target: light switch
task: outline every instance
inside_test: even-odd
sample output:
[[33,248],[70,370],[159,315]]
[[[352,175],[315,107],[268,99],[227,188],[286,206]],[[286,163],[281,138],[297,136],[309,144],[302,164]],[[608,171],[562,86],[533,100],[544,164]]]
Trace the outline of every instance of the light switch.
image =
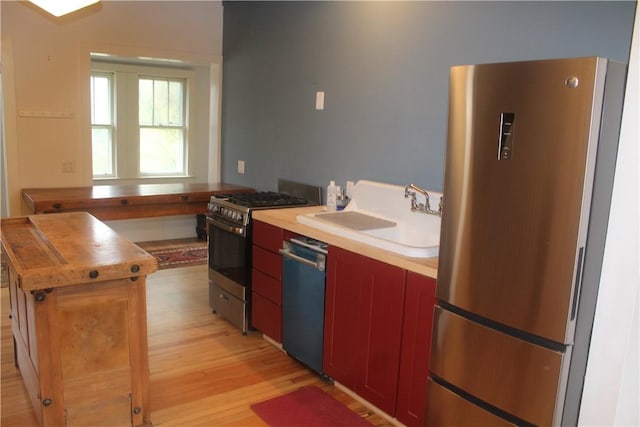
[[240,174],[244,174],[245,172],[245,161],[241,160],[238,160],[237,169],[238,173]]
[[315,109],[318,110],[324,110],[324,95],[325,95],[324,91],[317,91],[316,94],[316,102]]

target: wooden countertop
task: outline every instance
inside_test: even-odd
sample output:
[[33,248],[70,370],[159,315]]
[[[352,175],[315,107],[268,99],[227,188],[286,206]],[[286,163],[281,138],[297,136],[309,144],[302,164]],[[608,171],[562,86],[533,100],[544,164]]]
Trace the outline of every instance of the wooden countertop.
[[257,210],[252,213],[252,218],[302,235],[307,236],[356,253],[430,277],[437,278],[437,269],[438,261],[437,257],[425,259],[407,257],[346,238],[297,222],[297,215],[324,211],[324,206],[279,209]]
[[225,183],[169,183],[165,184],[115,185],[99,185],[86,187],[22,189],[23,200],[34,214],[80,211],[86,211],[102,220],[106,220],[206,213],[206,206],[211,196],[218,193],[255,191],[254,189]]
[[38,215],[1,219],[1,240],[3,251],[15,267],[22,289],[26,291],[59,287],[126,278],[132,278],[149,274],[157,270],[157,260],[133,243],[120,236],[108,226],[86,212],[74,212],[46,215]]

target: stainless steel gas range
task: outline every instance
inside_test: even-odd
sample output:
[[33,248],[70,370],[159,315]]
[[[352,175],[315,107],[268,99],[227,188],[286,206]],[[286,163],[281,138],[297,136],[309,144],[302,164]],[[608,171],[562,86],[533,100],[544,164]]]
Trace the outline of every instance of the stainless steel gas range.
[[212,197],[208,206],[207,222],[208,226],[208,255],[209,303],[214,312],[226,319],[245,333],[251,328],[251,272],[252,232],[251,215],[253,210],[293,207],[307,205],[319,204],[321,188],[284,181],[279,184],[279,189],[284,188],[291,190],[289,194],[278,192],[264,191],[245,193],[219,194]]

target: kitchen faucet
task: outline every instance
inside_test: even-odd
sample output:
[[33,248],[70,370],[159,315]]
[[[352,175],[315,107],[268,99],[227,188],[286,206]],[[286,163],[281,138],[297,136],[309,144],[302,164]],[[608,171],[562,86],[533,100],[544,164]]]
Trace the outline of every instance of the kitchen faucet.
[[[440,197],[439,205],[437,210],[431,209],[430,204],[430,197],[428,192],[420,187],[414,184],[405,185],[404,198],[410,198],[411,206],[411,211],[416,211],[441,216],[442,214],[443,204],[442,197]],[[425,197],[425,203],[417,203],[416,191],[424,195]]]

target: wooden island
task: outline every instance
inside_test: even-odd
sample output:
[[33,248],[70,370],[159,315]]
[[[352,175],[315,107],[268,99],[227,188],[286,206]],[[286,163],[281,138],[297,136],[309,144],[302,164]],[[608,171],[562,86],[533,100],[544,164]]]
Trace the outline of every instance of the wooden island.
[[1,224],[2,256],[8,267],[10,303],[15,362],[21,373],[28,394],[41,426],[136,426],[151,425],[149,401],[149,373],[146,316],[146,275],[158,270],[156,259],[86,212],[75,212],[2,219]]

